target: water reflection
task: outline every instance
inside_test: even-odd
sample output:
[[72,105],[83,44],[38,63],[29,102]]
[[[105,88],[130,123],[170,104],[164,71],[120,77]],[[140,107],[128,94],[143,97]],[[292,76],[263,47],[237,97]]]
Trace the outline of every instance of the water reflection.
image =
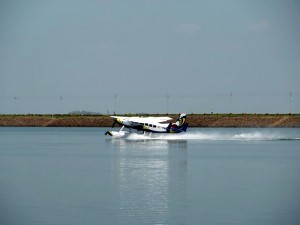
[[114,144],[114,145],[120,149],[130,149],[138,147],[144,148],[143,147],[149,148],[149,150],[156,149],[170,149],[174,148],[178,149],[178,148],[182,149],[186,149],[187,147],[187,140],[174,140],[154,139],[149,139],[133,140],[127,139],[118,138],[114,139],[106,139],[106,142]]
[[131,223],[138,224],[146,221],[150,224],[167,224],[177,218],[176,221],[179,224],[186,224],[187,200],[186,196],[187,188],[187,140],[138,140],[112,139],[111,141],[119,155],[116,159],[118,193],[119,208],[118,213],[118,220],[122,221],[126,220],[128,224]]

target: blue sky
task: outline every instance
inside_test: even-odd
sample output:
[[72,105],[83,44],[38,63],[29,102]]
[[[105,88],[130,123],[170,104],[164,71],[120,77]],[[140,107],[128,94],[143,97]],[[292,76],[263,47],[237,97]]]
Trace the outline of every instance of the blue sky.
[[241,113],[300,113],[300,1],[272,0],[260,1],[256,0],[168,1],[91,1],[61,0],[47,1],[29,0],[25,1],[9,0],[1,0],[0,8],[0,113],[67,113],[74,110],[84,110],[105,113],[138,113],[142,112],[161,113],[169,112],[206,113],[226,113],[230,112]]

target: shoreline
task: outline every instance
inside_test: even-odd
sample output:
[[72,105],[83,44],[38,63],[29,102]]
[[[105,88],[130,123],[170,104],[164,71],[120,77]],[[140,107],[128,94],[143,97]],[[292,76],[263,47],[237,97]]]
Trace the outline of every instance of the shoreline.
[[[189,123],[189,127],[234,127],[246,127],[257,127],[266,128],[277,127],[300,128],[300,114],[188,114],[187,121]],[[52,115],[48,114],[44,115],[36,114],[30,114],[26,115],[0,115],[0,127],[112,127],[113,122],[109,115],[80,115],[58,114]],[[151,114],[147,115],[143,115],[144,117],[149,116],[168,116],[174,119],[169,122],[175,122],[178,117],[178,114]],[[139,116],[136,114],[123,114],[122,116]]]

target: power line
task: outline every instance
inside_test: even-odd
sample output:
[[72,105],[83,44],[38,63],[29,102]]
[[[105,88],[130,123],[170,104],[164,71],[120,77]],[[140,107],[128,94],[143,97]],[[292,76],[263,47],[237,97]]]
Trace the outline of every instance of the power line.
[[[172,97],[173,98],[201,98],[224,97],[228,97],[233,98],[232,92],[228,93],[206,94],[187,94],[179,93],[181,94],[176,93],[172,94],[151,93],[147,93],[141,94],[143,93],[133,94],[118,94],[117,98],[168,98]],[[97,94],[95,95],[64,95],[63,98],[64,100],[71,99],[83,99],[81,100],[88,99],[116,99],[116,95],[117,94]],[[11,96],[0,96],[0,99],[5,100],[14,100],[19,99],[17,100],[34,99],[46,99],[53,100],[57,99],[57,96],[36,96],[16,95]],[[234,96],[235,97],[281,97],[286,96],[287,93],[235,93]],[[289,92],[289,95],[295,96],[299,96],[300,93],[294,92]],[[60,96],[59,100],[62,100],[62,96]]]

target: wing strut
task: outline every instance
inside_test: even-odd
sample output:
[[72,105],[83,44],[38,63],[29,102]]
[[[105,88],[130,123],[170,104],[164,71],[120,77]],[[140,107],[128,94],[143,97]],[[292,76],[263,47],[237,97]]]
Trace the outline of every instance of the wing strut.
[[125,126],[123,125],[120,130],[119,133],[122,131]]

